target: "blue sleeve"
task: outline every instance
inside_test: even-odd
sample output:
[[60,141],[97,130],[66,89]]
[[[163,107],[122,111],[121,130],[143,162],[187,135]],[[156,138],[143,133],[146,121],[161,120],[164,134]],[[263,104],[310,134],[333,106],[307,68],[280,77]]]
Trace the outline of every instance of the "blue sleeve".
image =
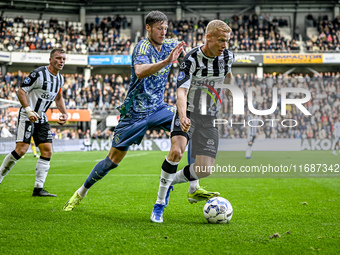
[[139,64],[150,64],[150,46],[151,44],[147,41],[143,41],[137,44],[139,45],[136,46],[133,58],[133,61],[134,65]]

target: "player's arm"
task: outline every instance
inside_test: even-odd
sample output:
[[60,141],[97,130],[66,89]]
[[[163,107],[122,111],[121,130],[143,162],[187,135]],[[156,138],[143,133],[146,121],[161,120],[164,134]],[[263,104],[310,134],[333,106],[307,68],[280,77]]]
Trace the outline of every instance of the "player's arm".
[[186,111],[187,113],[187,101],[188,89],[179,87],[177,90],[177,109],[180,120],[181,129],[185,132],[187,132],[190,128],[191,124],[190,120],[187,116]]
[[61,89],[60,91],[57,95],[55,99],[55,102],[58,109],[62,114],[61,115],[59,118],[58,124],[62,125],[66,123],[68,117],[65,105],[64,98],[63,100]]
[[42,118],[36,112],[32,110],[32,109],[29,105],[27,97],[27,92],[25,91],[20,87],[17,92],[17,96],[19,100],[20,103],[25,110],[28,118],[29,118],[30,122],[34,122]]
[[175,47],[171,52],[169,56],[164,60],[156,63],[148,64],[138,64],[134,65],[135,73],[138,79],[142,79],[151,75],[159,71],[170,64],[177,59],[183,50],[184,41],[183,41],[178,44]]
[[233,74],[231,73],[233,72],[230,72],[228,73],[227,74],[225,77],[224,82],[226,84],[231,84],[232,78],[234,78]]

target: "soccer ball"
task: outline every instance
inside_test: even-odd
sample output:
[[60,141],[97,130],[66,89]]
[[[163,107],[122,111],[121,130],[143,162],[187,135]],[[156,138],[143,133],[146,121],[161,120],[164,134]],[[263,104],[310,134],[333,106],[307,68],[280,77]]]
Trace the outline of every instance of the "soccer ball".
[[231,204],[227,199],[220,197],[215,197],[207,201],[203,209],[203,213],[205,218],[208,222],[209,223],[215,223],[219,224],[223,223],[227,223],[231,220],[233,212],[233,209]]

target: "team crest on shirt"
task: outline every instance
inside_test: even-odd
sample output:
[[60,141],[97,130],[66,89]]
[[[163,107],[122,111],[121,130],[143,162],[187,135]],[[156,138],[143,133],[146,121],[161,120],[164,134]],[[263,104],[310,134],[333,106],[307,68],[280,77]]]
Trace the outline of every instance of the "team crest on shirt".
[[180,126],[180,120],[178,119],[176,119],[175,124],[176,126]]
[[29,84],[31,80],[28,76],[24,81],[24,84]]
[[37,77],[36,76],[36,73],[34,72],[32,72],[30,76],[33,78]]
[[186,67],[185,61],[183,61],[180,66],[180,69],[185,69]]
[[178,81],[180,81],[184,79],[185,75],[185,74],[182,70],[180,73],[179,71],[178,77]]

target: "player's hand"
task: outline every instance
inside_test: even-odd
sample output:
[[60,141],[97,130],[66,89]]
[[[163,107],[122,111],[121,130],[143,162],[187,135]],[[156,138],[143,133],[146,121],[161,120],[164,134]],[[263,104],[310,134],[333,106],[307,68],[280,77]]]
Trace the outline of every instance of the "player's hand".
[[59,117],[59,121],[57,122],[60,126],[61,125],[65,124],[68,118],[68,115],[66,114],[61,114]]
[[170,62],[171,63],[177,60],[179,56],[183,50],[183,45],[185,45],[185,42],[183,41],[179,43],[178,43],[176,47],[172,50],[168,58]]
[[180,125],[183,132],[188,132],[190,128],[191,124],[191,122],[189,118],[185,117],[181,118],[180,119]]
[[25,109],[27,116],[30,122],[35,122],[39,119],[41,119],[41,117],[36,112],[32,110],[30,106],[27,106]]

